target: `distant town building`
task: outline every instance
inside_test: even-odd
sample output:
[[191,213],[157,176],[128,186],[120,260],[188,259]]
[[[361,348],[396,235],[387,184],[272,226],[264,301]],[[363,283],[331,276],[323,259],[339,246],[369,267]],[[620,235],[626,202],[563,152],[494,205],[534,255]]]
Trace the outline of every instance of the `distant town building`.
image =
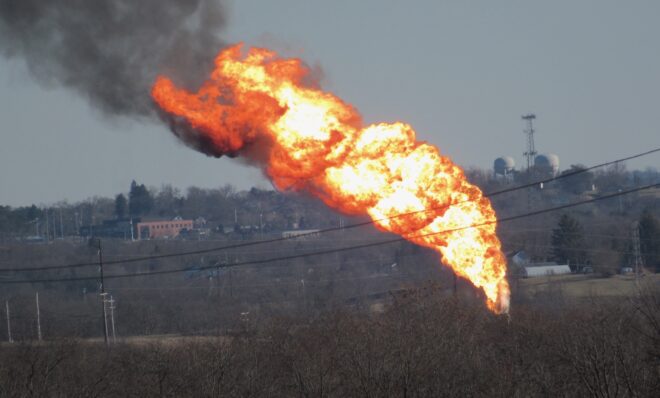
[[507,256],[509,259],[510,264],[516,268],[518,275],[525,278],[542,276],[555,275],[569,274],[572,272],[568,264],[558,264],[554,262],[533,262],[528,254],[524,251],[516,251]]
[[320,235],[320,229],[310,229],[306,230],[296,230],[282,231],[282,238],[291,238],[300,236],[301,239],[318,238]]
[[172,220],[162,221],[155,221],[141,222],[137,224],[137,239],[141,240],[148,239],[169,239],[178,237],[182,231],[186,230],[189,231],[193,229],[193,220],[184,220],[178,217]]
[[535,277],[555,275],[570,274],[571,270],[568,264],[559,264],[552,262],[546,263],[530,263],[526,265],[521,268],[521,276],[527,278],[531,277]]

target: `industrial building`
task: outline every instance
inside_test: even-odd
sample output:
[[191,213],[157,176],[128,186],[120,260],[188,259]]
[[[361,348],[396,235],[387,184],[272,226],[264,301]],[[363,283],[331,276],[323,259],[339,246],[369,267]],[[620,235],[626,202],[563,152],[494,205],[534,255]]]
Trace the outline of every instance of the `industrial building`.
[[184,220],[178,217],[171,220],[143,221],[139,218],[129,219],[105,220],[100,225],[88,225],[81,227],[79,232],[82,237],[112,238],[129,240],[130,239],[140,240],[155,239],[169,239],[178,237],[184,231],[193,231],[195,227],[193,220]]
[[545,276],[554,275],[570,274],[572,272],[568,264],[558,264],[555,262],[542,262],[534,263],[525,251],[518,251],[513,253],[512,253],[507,256],[511,265],[516,268],[518,275],[524,278]]
[[172,220],[162,221],[150,221],[138,223],[136,227],[138,240],[151,239],[169,239],[178,237],[183,230],[193,230],[193,220],[184,220],[178,217]]
[[557,275],[570,274],[571,270],[568,264],[559,264],[552,262],[548,262],[546,263],[530,263],[524,266],[520,269],[521,276],[525,278],[534,277]]

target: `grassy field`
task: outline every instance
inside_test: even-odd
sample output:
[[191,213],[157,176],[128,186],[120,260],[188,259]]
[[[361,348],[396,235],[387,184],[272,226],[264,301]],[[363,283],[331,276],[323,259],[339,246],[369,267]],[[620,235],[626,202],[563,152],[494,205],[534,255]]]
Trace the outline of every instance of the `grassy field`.
[[[518,285],[521,294],[528,298],[532,298],[539,294],[546,293],[550,291],[558,291],[566,297],[577,298],[600,297],[629,297],[635,295],[638,291],[638,285],[633,275],[615,275],[609,278],[605,278],[593,275],[559,275],[557,276],[550,276],[520,279]],[[642,291],[650,289],[656,290],[660,288],[660,274],[651,274],[649,273],[639,277],[639,287]]]

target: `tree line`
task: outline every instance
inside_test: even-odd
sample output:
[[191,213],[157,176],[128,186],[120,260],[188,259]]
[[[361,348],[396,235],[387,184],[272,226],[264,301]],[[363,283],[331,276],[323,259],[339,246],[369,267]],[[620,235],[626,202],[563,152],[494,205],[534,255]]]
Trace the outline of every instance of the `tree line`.
[[557,310],[517,305],[510,317],[495,316],[483,308],[430,292],[398,298],[384,313],[369,314],[359,311],[337,311],[313,317],[276,317],[258,326],[245,322],[232,334],[180,337],[161,340],[136,339],[123,341],[106,348],[100,341],[63,340],[40,344],[29,343],[0,345],[0,395],[7,397],[39,396],[150,397],[298,396],[303,397],[532,397],[563,396],[596,397],[651,397],[660,395],[660,332],[658,319],[660,299],[657,294],[642,294],[630,301],[594,301]]
[[[228,230],[245,239],[296,228],[300,229],[334,227],[355,221],[334,212],[317,199],[298,193],[253,188],[245,191],[238,191],[230,185],[209,189],[191,187],[184,193],[168,184],[155,189],[133,181],[126,193],[119,193],[113,198],[97,197],[73,204],[63,203],[39,207],[34,205],[14,208],[0,205],[0,241],[10,242],[31,237],[44,237],[48,240],[77,236],[81,226],[99,224],[103,221],[130,218],[157,219],[171,219],[177,216],[188,219],[204,218],[214,239],[223,238]],[[611,274],[632,261],[632,222],[639,222],[640,250],[645,264],[650,270],[659,267],[658,219],[660,214],[660,195],[655,191],[648,194],[642,192],[574,209],[565,214],[552,214],[518,222],[502,224],[497,228],[505,251],[509,253],[524,250],[535,261],[556,261],[578,267],[588,266],[601,273]],[[659,175],[654,169],[627,171],[622,164],[616,164],[604,170],[583,172],[545,185],[511,192],[491,198],[499,218],[594,197],[643,184],[660,181]],[[516,182],[500,178],[480,169],[468,169],[465,175],[485,192],[495,192],[515,186]],[[561,173],[565,175],[584,169],[583,165],[573,165]]]

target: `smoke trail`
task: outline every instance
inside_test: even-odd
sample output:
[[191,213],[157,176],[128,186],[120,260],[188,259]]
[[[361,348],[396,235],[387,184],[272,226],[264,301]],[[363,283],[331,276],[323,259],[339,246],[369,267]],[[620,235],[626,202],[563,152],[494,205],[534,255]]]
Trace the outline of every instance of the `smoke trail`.
[[42,84],[48,86],[64,86],[84,96],[107,116],[154,117],[156,113],[149,94],[151,85],[158,73],[167,73],[181,85],[192,88],[198,85],[212,67],[213,53],[224,45],[218,34],[225,25],[224,11],[219,1],[209,0],[1,0],[0,5],[0,55],[23,58],[31,74]]

